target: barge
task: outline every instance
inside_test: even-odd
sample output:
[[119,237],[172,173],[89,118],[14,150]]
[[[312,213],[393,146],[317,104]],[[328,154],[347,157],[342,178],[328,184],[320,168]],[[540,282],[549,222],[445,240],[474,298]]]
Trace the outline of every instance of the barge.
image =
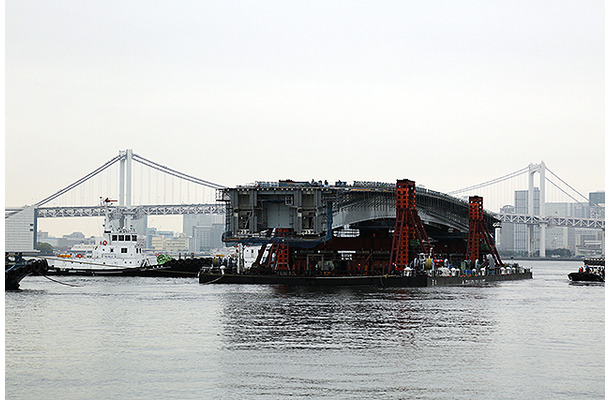
[[243,284],[276,285],[316,287],[341,286],[403,287],[459,286],[526,279],[532,279],[532,272],[528,269],[523,269],[518,272],[506,274],[494,273],[482,275],[434,276],[424,274],[411,276],[389,275],[347,276],[293,276],[246,274],[231,274],[215,273],[202,271],[199,275],[199,284]]
[[[402,287],[453,286],[533,278],[531,270],[516,265],[505,265],[500,258],[489,228],[499,221],[483,210],[482,197],[472,196],[468,202],[424,189],[425,197],[416,197],[415,182],[408,180],[399,180],[394,184],[355,184],[350,187],[343,183],[331,187],[325,183],[288,181],[258,183],[252,186],[222,189],[220,199],[227,203],[227,223],[223,241],[238,247],[238,260],[229,262],[219,268],[202,268],[198,277],[200,284],[273,284],[297,286],[357,286]],[[242,256],[247,252],[256,256],[248,263]],[[420,217],[420,209],[425,216],[425,224]]]

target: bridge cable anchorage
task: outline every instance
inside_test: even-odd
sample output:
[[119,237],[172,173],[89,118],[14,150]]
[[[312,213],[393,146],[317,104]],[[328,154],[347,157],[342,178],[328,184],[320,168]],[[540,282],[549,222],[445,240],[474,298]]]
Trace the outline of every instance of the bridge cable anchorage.
[[[551,171],[547,166],[545,170],[549,172],[572,190],[588,202],[592,202],[595,206],[600,207],[599,205],[594,202],[590,200],[585,196],[579,192],[558,176],[552,171]],[[582,202],[577,200],[573,197],[560,188],[554,183],[547,178],[546,179],[546,180],[555,186],[565,194],[567,195],[578,203],[583,204]]]
[[173,176],[204,186],[215,189],[223,189],[227,187],[222,185],[221,185],[188,175],[186,174],[162,165],[147,159],[134,153],[132,156],[134,161],[138,162],[149,167]]
[[83,183],[98,174],[105,170],[124,157],[120,155],[113,158],[95,170],[71,184],[52,195],[40,201],[33,206],[38,207],[43,205],[53,200],[69,191]]
[[513,172],[504,176],[485,182],[475,185],[461,189],[453,191],[446,193],[449,195],[453,195],[484,187],[507,180],[511,178],[515,177],[528,171],[529,167],[526,167],[519,170]]

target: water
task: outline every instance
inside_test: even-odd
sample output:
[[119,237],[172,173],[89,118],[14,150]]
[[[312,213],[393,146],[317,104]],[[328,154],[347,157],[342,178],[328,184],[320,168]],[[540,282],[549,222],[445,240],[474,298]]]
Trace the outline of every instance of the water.
[[317,289],[237,285],[200,285],[193,279],[89,277],[65,277],[59,279],[81,287],[63,286],[41,277],[28,277],[22,283],[22,292],[5,292],[5,390],[7,399],[253,399],[305,398],[316,399],[604,399],[604,284],[571,284],[565,275],[582,265],[577,262],[526,262],[534,271],[534,279],[476,287],[380,289],[349,288]]

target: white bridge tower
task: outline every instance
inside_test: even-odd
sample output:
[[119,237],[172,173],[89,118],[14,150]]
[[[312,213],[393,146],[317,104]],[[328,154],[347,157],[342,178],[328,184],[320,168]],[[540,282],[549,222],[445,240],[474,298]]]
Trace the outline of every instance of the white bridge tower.
[[[119,151],[119,156],[121,156],[120,162],[119,183],[119,194],[118,205],[127,208],[131,207],[132,197],[132,164],[133,152],[131,148],[124,151]],[[126,215],[120,219],[121,227],[128,227],[131,223],[131,216]]]
[[[528,214],[531,216],[535,216],[535,208],[534,189],[535,181],[534,176],[537,172],[539,176],[539,195],[540,193],[539,203],[538,216],[542,217],[546,216],[545,207],[545,186],[546,178],[545,176],[546,168],[543,161],[539,164],[530,164],[528,168],[529,170],[528,175],[529,179],[528,192]],[[539,243],[540,257],[543,258],[546,256],[546,223],[540,223],[540,236]],[[535,225],[529,225],[528,230],[528,252],[529,256],[532,256],[534,252],[534,244],[535,240],[534,229]]]

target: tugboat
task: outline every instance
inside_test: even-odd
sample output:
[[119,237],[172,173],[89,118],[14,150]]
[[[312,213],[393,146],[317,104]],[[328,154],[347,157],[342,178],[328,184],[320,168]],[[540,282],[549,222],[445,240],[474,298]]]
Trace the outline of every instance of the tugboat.
[[79,253],[75,255],[60,255],[52,257],[40,257],[48,262],[50,267],[49,272],[56,275],[121,275],[138,271],[156,268],[158,264],[157,257],[145,255],[142,251],[142,245],[138,240],[138,236],[133,228],[124,228],[114,229],[110,222],[110,203],[116,201],[107,199],[101,201],[101,205],[105,207],[105,218],[103,236],[102,240],[96,244],[89,256]]
[[593,259],[584,259],[584,266],[580,268],[578,272],[573,272],[567,275],[570,281],[577,282],[605,282],[605,259],[601,258],[597,258]]
[[12,256],[8,253],[5,254],[5,290],[18,290],[20,287],[20,281],[30,274],[45,274],[48,270],[48,264],[46,260],[32,259],[34,260],[27,260],[23,258],[22,253],[18,253]]

